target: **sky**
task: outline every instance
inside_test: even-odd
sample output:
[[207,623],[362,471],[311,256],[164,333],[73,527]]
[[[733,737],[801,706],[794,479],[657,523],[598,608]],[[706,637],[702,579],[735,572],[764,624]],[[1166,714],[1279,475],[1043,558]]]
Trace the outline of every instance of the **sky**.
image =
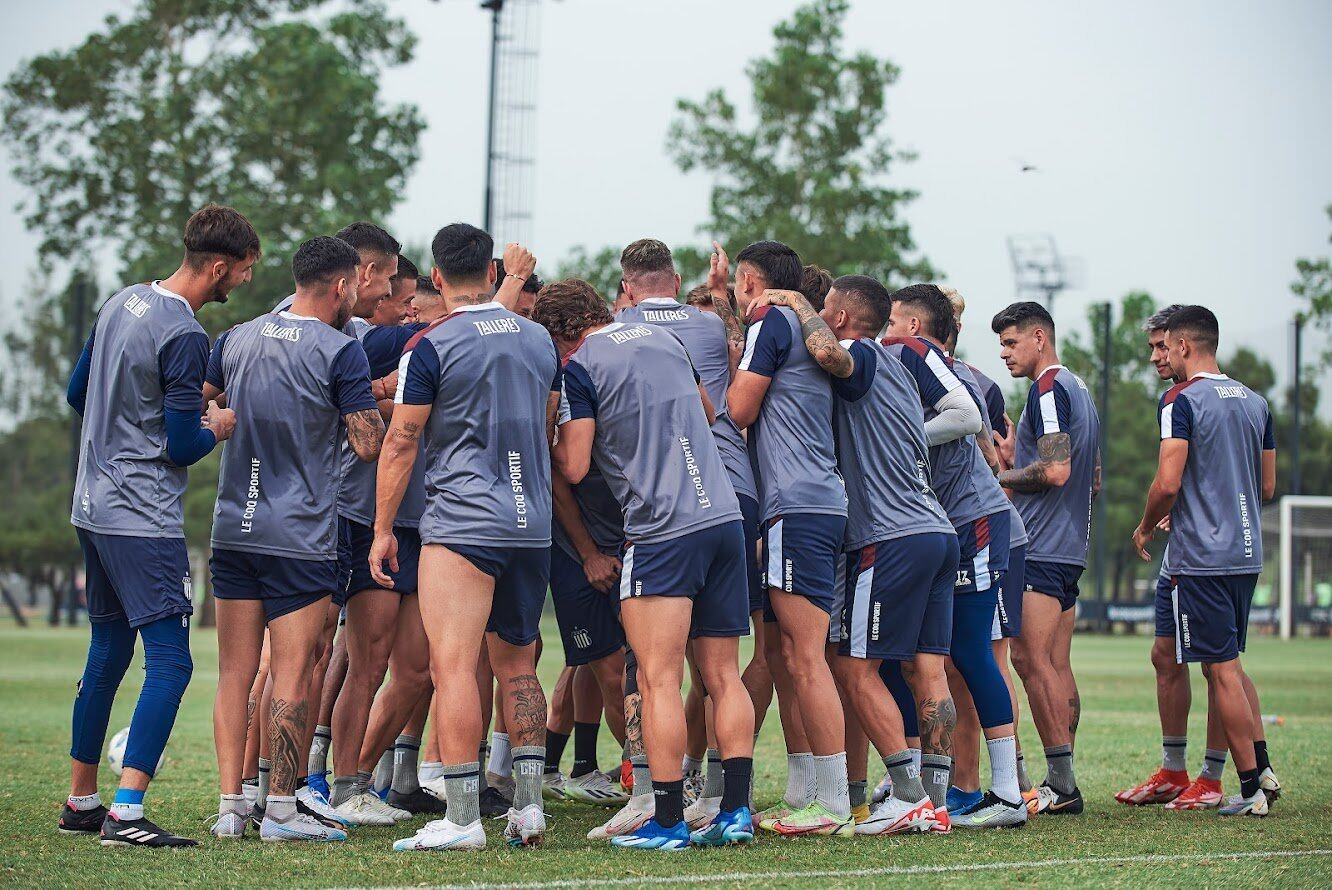
[[[969,300],[961,347],[986,373],[1004,379],[988,317],[1014,298],[1013,275],[1006,240],[1011,234],[1049,234],[1072,262],[1075,286],[1060,294],[1054,312],[1061,331],[1084,329],[1088,306],[1142,289],[1164,302],[1203,302],[1219,314],[1223,355],[1239,344],[1257,348],[1288,377],[1295,258],[1331,253],[1332,101],[1332,4],[1318,0],[1208,0],[1058,2],[1054,0],[958,0],[946,3],[853,0],[846,46],[891,59],[903,72],[888,95],[888,128],[898,147],[916,152],[919,160],[895,167],[890,181],[922,193],[904,213],[920,250]],[[711,178],[706,172],[680,173],[664,151],[677,100],[721,87],[744,109],[750,100],[744,64],[772,48],[772,26],[799,5],[793,0],[560,0],[543,4],[531,247],[548,270],[576,244],[595,248],[654,235],[673,245],[710,243],[698,226],[706,215]],[[388,99],[417,103],[427,122],[418,167],[386,225],[406,244],[425,244],[440,225],[460,219],[481,221],[489,20],[473,0],[391,0],[390,7],[421,37],[414,62],[385,74],[381,88]],[[45,0],[10,10],[0,37],[0,70],[6,77],[20,59],[80,42],[108,12],[132,9],[134,0]],[[22,302],[37,242],[12,207],[21,196],[5,156],[0,183],[0,233],[7,260],[0,269],[0,299],[11,312]]]

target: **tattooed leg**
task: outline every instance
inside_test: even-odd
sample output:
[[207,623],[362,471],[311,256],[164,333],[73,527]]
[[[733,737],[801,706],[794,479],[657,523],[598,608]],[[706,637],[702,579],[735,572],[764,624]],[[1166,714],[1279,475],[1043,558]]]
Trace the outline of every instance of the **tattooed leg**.
[[917,703],[922,753],[952,757],[952,739],[957,717],[956,708],[948,688],[944,665],[944,656],[920,653],[913,659],[911,669],[903,671]]
[[271,767],[269,785],[270,795],[289,796],[294,795],[308,749],[310,682],[314,664],[319,653],[328,602],[321,600],[274,620],[270,625],[271,644],[270,665],[272,688],[268,717]]

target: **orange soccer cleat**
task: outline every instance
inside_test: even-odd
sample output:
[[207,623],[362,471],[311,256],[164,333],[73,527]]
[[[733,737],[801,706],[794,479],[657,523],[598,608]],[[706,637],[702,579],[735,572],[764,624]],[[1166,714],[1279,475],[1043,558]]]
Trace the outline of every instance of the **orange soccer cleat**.
[[1190,787],[1189,775],[1185,770],[1167,770],[1163,768],[1153,773],[1149,778],[1137,786],[1117,793],[1114,798],[1121,803],[1133,806],[1168,803],[1174,800]]
[[1219,807],[1223,801],[1222,786],[1220,781],[1206,778],[1200,776],[1184,791],[1166,805],[1166,809],[1177,810],[1187,810],[1210,809]]

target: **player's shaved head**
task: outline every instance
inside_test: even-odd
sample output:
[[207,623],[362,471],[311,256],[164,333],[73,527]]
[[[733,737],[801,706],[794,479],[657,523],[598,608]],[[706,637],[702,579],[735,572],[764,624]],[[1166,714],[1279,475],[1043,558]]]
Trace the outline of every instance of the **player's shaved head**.
[[1198,305],[1181,306],[1167,320],[1167,338],[1184,338],[1201,352],[1208,355],[1215,355],[1219,345],[1219,324],[1213,312],[1204,306]]
[[892,304],[892,297],[884,285],[874,278],[866,275],[845,275],[834,280],[827,296],[827,309],[846,313],[850,318],[852,326],[860,336],[874,336],[887,324]]
[[608,306],[592,285],[583,280],[571,278],[546,284],[537,296],[531,315],[531,319],[546,328],[553,338],[559,341],[577,342],[589,328],[612,323],[612,317]]
[[914,284],[898,290],[891,295],[892,302],[901,306],[903,310],[918,318],[921,325],[922,332],[940,344],[946,344],[953,338],[956,327],[952,303],[940,288],[933,284]]

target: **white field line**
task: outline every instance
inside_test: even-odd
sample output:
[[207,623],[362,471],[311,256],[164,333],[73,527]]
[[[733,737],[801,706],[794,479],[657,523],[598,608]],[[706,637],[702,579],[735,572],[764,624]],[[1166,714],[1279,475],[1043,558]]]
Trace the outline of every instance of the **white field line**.
[[[571,879],[541,882],[495,883],[478,882],[462,884],[438,885],[430,890],[568,890],[619,885],[657,885],[734,883],[779,880],[837,879],[997,871],[1014,869],[1068,866],[1136,864],[1158,864],[1188,861],[1240,860],[1321,857],[1332,856],[1332,849],[1278,851],[1253,851],[1222,853],[1193,853],[1185,855],[1169,855],[1165,854],[1101,857],[1067,858],[943,865],[920,865],[821,871],[732,872],[723,874]],[[380,890],[422,890],[418,887],[384,888]]]

